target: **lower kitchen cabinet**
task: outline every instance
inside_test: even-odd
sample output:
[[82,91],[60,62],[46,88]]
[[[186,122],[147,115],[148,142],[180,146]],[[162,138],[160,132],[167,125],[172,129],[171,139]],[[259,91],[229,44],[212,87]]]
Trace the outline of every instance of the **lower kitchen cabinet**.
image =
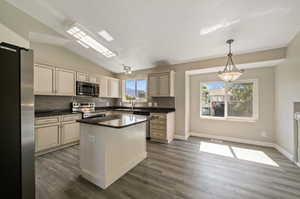
[[55,125],[45,126],[35,127],[36,152],[40,151],[54,147],[58,146],[60,144],[59,140],[60,142],[59,136],[60,138],[60,125],[58,124],[53,124]]
[[72,122],[74,123],[70,123],[62,124],[62,129],[61,127],[62,133],[62,141],[61,139],[62,144],[66,144],[74,142],[79,140],[80,134],[80,124],[76,122]]
[[36,146],[35,150],[37,155],[44,154],[48,152],[63,148],[78,143],[80,135],[80,124],[75,121],[82,118],[80,114],[73,114],[71,115],[56,116],[48,117],[35,118],[35,146]]
[[167,143],[169,143],[174,139],[175,123],[175,113],[173,112],[169,113],[151,113],[151,117],[152,119],[150,122],[150,136],[152,141]]

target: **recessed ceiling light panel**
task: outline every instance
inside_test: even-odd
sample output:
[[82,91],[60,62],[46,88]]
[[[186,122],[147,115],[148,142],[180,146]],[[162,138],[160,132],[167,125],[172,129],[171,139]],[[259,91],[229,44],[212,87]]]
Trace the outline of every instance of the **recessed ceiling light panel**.
[[99,35],[107,41],[109,42],[114,40],[114,39],[107,31],[103,30],[97,33],[99,34]]
[[71,28],[66,31],[66,32],[78,40],[76,41],[81,45],[86,48],[91,48],[102,54],[104,56],[108,58],[110,58],[116,56],[116,54],[100,43],[91,36],[89,34],[87,30],[84,31],[83,28],[79,28],[78,25],[73,25]]

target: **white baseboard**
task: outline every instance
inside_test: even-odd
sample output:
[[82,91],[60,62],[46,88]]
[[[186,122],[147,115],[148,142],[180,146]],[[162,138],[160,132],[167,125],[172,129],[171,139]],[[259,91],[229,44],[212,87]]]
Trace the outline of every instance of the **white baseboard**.
[[[294,158],[293,154],[290,153],[280,146],[276,144],[274,144],[274,148],[275,148],[286,157],[290,160],[294,162]],[[300,163],[297,164],[295,161],[295,163],[299,166],[298,164]]]
[[175,139],[180,140],[187,140],[189,136],[190,135],[184,135],[186,136],[182,135],[176,135],[175,133],[174,137]]
[[220,136],[207,134],[199,133],[190,132],[190,134],[191,136],[200,137],[216,139],[224,140],[225,141],[235,142],[239,143],[255,145],[267,147],[274,147],[274,143],[259,141],[252,140],[246,139],[236,138],[224,136]]

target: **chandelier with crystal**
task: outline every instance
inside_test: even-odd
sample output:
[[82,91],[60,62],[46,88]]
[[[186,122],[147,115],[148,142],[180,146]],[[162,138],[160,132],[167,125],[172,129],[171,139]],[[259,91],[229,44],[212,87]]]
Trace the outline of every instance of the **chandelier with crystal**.
[[226,82],[231,82],[236,80],[243,74],[244,70],[241,70],[236,67],[233,61],[232,57],[233,55],[231,50],[231,46],[234,41],[232,38],[225,43],[229,44],[229,48],[228,59],[225,67],[223,71],[219,71],[218,74],[219,78]]

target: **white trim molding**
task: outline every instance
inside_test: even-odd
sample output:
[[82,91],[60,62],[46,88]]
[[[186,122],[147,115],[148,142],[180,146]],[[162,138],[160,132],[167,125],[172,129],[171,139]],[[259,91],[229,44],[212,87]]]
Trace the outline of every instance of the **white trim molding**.
[[246,139],[237,138],[224,136],[220,136],[207,134],[191,132],[190,133],[191,136],[200,137],[216,139],[218,139],[231,142],[235,142],[239,143],[255,145],[259,146],[270,147],[274,147],[274,143],[268,142],[258,141]]
[[186,135],[181,135],[175,134],[174,137],[174,139],[181,140],[187,140],[189,136],[190,135],[184,134]]
[[300,166],[299,161],[297,164],[294,160],[294,158],[293,154],[290,153],[283,148],[277,144],[274,143],[274,148],[276,149],[282,154],[297,165],[298,166],[300,167],[299,164]]

